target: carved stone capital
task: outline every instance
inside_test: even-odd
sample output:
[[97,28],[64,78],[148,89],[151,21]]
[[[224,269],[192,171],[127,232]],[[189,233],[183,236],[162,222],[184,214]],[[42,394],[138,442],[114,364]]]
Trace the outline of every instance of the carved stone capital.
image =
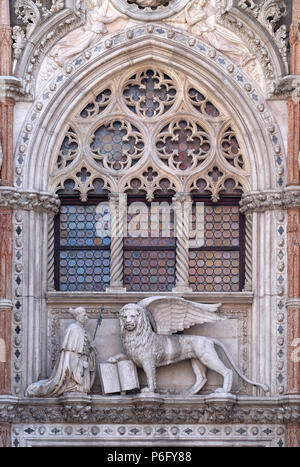
[[244,194],[240,202],[240,210],[242,213],[257,212],[264,212],[270,210],[285,210],[291,207],[295,207],[300,206],[300,187],[290,187],[285,190],[281,191],[277,191],[273,190],[248,193]]
[[22,88],[21,80],[13,76],[1,76],[0,79],[0,100],[4,100],[6,98],[10,98],[16,101],[21,99],[25,96],[25,92]]
[[186,202],[191,202],[191,197],[189,193],[181,192],[177,193],[176,193],[172,199],[173,203],[179,203],[184,204]]
[[55,194],[50,193],[38,192],[20,191],[14,188],[10,187],[0,187],[0,206],[9,207],[14,209],[27,210],[34,210],[40,212],[44,212],[56,214],[58,211],[60,204],[59,197]]
[[276,99],[283,99],[292,98],[296,102],[300,101],[300,75],[287,75],[283,77],[272,83],[273,87],[271,91],[268,95],[269,98]]

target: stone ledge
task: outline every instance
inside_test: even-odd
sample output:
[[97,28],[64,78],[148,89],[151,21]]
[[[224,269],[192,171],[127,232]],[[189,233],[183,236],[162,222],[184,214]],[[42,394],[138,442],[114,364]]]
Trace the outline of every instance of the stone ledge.
[[300,423],[300,396],[257,397],[215,394],[194,396],[180,395],[144,394],[134,394],[123,396],[75,395],[71,394],[53,398],[21,398],[6,396],[0,396],[0,422],[17,423],[107,423],[115,424],[124,423],[146,423],[150,424],[161,423],[170,423],[177,424],[182,423],[195,424],[228,423],[232,424],[237,423],[273,424]]
[[253,300],[253,292],[226,292],[222,293],[214,292],[207,293],[203,292],[196,292],[180,294],[176,294],[173,292],[150,292],[152,293],[134,292],[113,293],[105,292],[71,292],[49,291],[46,295],[46,300],[48,305],[61,306],[82,305],[83,302],[86,306],[98,306],[101,304],[111,304],[117,301],[117,304],[123,305],[131,301],[136,302],[150,296],[159,296],[182,297],[186,299],[202,303],[215,303],[222,302],[222,304],[228,303],[233,304],[252,304]]

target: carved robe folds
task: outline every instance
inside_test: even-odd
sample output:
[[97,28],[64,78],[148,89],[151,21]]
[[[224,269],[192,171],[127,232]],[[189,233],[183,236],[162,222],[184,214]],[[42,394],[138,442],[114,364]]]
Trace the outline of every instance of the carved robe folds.
[[88,358],[90,340],[88,334],[85,330],[79,323],[75,322],[70,325],[67,329],[65,337],[62,345],[60,357],[55,366],[49,379],[36,382],[31,384],[27,389],[25,395],[39,397],[52,397],[59,396],[67,392],[78,392],[89,393],[94,382],[95,374],[95,354],[93,351]]

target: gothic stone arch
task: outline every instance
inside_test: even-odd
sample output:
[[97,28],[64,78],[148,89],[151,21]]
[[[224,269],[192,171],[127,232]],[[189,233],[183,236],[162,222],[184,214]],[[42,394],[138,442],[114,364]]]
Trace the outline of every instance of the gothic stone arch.
[[[216,102],[220,102],[233,117],[237,130],[243,141],[250,168],[250,179],[249,190],[256,191],[278,189],[284,182],[284,155],[280,132],[270,109],[254,83],[226,57],[185,33],[170,34],[168,27],[150,26],[133,27],[128,35],[113,34],[109,40],[103,40],[75,59],[66,69],[58,72],[30,107],[16,146],[15,183],[23,192],[38,192],[55,199],[49,176],[51,159],[63,127],[70,113],[100,84],[121,70],[153,64],[186,74],[203,86]],[[16,252],[22,252],[22,260],[16,259],[15,265],[20,268],[21,284],[13,290],[27,317],[23,322],[22,344],[17,346],[22,355],[24,369],[13,367],[13,389],[16,394],[21,394],[27,384],[49,373],[52,363],[47,356],[50,349],[55,354],[59,318],[66,317],[64,294],[48,291],[48,269],[54,266],[48,263],[49,252],[53,247],[52,217],[57,208],[55,202],[45,207],[40,201],[35,211],[15,211],[15,228],[21,227]],[[244,331],[243,349],[241,357],[244,369],[251,378],[261,380],[270,385],[273,394],[284,392],[284,367],[281,371],[282,377],[279,384],[277,377],[278,372],[273,362],[279,359],[276,341],[271,339],[270,328],[276,336],[277,330],[276,316],[273,312],[286,292],[278,288],[276,264],[283,234],[278,234],[279,226],[285,231],[285,214],[270,212],[255,212],[249,217],[248,230],[248,290],[225,299],[224,313],[236,317],[241,312],[239,323]],[[108,294],[100,298],[108,305],[108,316],[114,316],[116,309],[113,305],[114,297]],[[95,316],[95,299],[89,297],[90,315]],[[80,296],[68,297],[69,303],[80,303]],[[41,337],[46,331],[48,325],[48,345]],[[126,294],[122,294],[120,301],[126,301]],[[23,321],[19,314],[15,314],[18,320]],[[38,356],[34,359],[28,357],[33,354]],[[284,271],[280,271],[284,281]],[[27,240],[34,239],[34,244]]]

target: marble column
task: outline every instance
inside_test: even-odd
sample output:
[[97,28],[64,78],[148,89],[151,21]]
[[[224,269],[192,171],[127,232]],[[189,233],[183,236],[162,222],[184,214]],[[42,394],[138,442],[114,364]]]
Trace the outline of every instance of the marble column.
[[11,445],[11,440],[10,425],[7,423],[1,423],[0,426],[0,448],[3,447],[10,447]]
[[173,198],[173,202],[172,206],[174,210],[175,214],[176,249],[176,281],[175,288],[172,289],[173,292],[184,293],[193,292],[189,285],[189,237],[190,217],[192,206],[192,202],[190,196],[185,193],[177,193]]
[[[295,206],[291,205],[288,210],[287,243],[288,275],[288,290],[287,311],[288,333],[288,353],[287,357],[288,381],[287,393],[291,395],[294,394],[300,394],[300,361],[298,348],[300,347],[300,206]],[[288,174],[288,179],[287,188],[300,189],[299,157],[300,147],[300,102],[296,100],[292,96],[289,100],[288,105],[288,158],[287,162]],[[294,0],[293,5],[293,17],[290,32],[290,74],[295,75],[300,75],[300,6],[299,2]],[[291,424],[287,425],[286,445],[291,447],[300,446],[300,424]]]
[[[12,223],[12,208],[6,207],[0,205],[0,394],[11,394],[11,388],[10,378],[11,372],[11,323],[12,301],[12,257],[13,251],[12,244],[13,240]],[[12,186],[13,180],[13,115],[14,101],[4,95],[0,102],[0,141],[2,152],[2,161],[0,161],[0,185],[5,186]],[[8,77],[11,75],[12,62],[12,31],[10,25],[9,4],[9,0],[1,0],[0,5],[0,77]],[[5,446],[10,446],[10,430],[9,425],[4,425],[0,424],[0,445]]]
[[108,288],[106,288],[106,292],[113,293],[120,292],[124,292],[127,290],[123,286],[123,246],[124,230],[126,223],[126,216],[127,198],[125,193],[111,193],[109,196],[110,220],[110,235],[111,239],[110,262],[110,284]]

